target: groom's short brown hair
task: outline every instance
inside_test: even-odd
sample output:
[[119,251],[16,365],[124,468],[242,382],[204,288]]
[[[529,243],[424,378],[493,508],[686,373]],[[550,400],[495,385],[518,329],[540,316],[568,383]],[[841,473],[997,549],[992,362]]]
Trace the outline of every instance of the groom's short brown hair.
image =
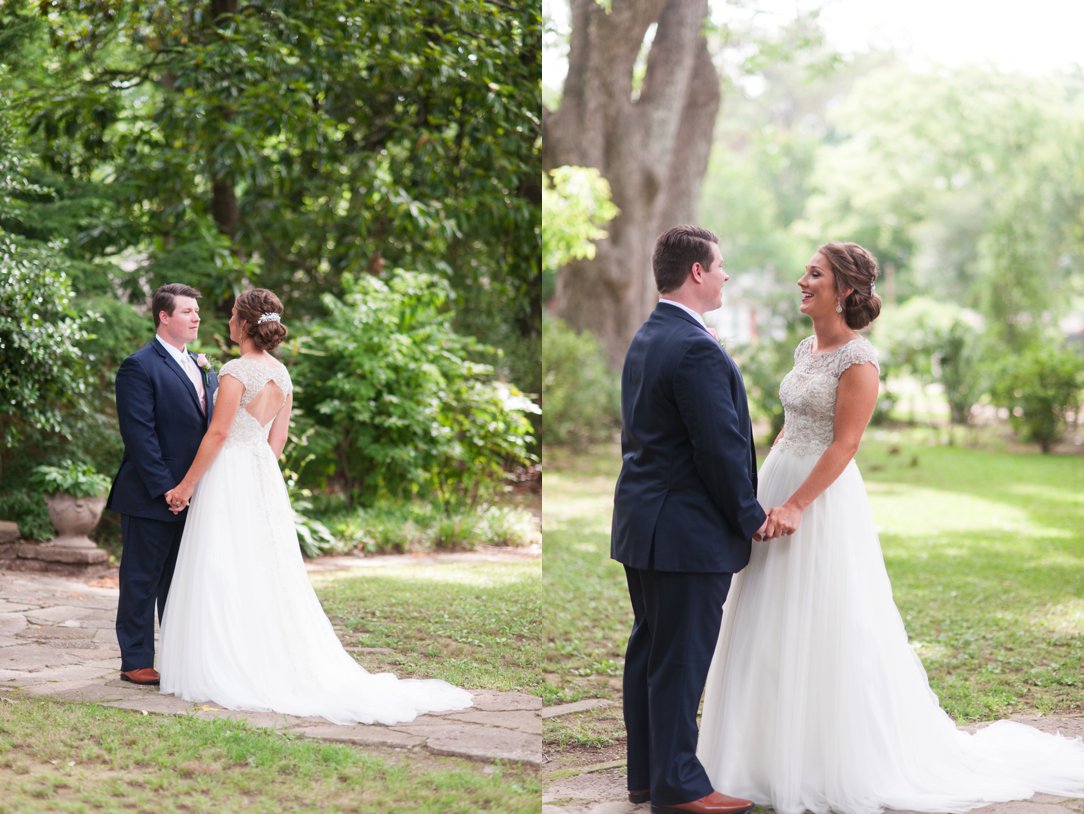
[[201,298],[201,293],[196,289],[185,284],[174,283],[161,286],[153,293],[151,306],[156,330],[160,324],[159,314],[163,311],[172,316],[175,306],[175,297],[182,296],[197,299]]
[[691,225],[680,225],[668,229],[657,239],[652,258],[652,263],[657,289],[660,294],[665,294],[680,288],[687,278],[694,263],[699,263],[707,269],[714,259],[710,244],[718,242],[718,238],[712,231]]

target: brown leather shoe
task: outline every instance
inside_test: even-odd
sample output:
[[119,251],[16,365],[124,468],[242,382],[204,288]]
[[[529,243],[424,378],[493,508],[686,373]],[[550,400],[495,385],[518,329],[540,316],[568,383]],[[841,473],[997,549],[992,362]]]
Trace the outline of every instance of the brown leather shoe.
[[148,667],[127,671],[122,671],[120,675],[122,680],[141,685],[160,685],[160,675],[153,667]]
[[645,789],[643,790],[628,790],[628,797],[630,803],[637,804],[642,804],[650,801],[650,789]]
[[691,812],[691,814],[743,814],[753,809],[753,803],[748,800],[731,797],[715,791],[708,795],[699,799],[687,803],[663,805],[652,805],[652,814],[681,814],[685,812]]

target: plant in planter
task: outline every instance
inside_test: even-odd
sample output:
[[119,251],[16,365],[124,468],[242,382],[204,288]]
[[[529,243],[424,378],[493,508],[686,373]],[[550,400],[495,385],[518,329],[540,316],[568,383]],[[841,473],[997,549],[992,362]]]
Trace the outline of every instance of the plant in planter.
[[98,523],[102,514],[111,482],[108,477],[97,472],[92,466],[73,462],[69,460],[56,465],[41,465],[34,469],[34,482],[42,488],[48,508],[50,519],[57,532],[57,537],[52,541],[52,545],[82,548],[96,548],[95,544],[88,536]]

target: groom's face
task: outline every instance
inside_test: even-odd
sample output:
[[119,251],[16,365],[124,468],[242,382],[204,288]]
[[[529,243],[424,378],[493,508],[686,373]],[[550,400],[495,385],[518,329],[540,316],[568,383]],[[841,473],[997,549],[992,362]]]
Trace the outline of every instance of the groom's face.
[[723,288],[726,282],[730,279],[723,267],[723,258],[717,244],[711,243],[712,261],[706,269],[703,276],[705,306],[704,311],[714,310],[721,307]]
[[198,301],[194,298],[177,295],[174,299],[174,309],[171,315],[163,311],[159,316],[160,322],[160,333],[164,334],[163,338],[175,346],[179,347],[194,341],[197,337],[200,321]]

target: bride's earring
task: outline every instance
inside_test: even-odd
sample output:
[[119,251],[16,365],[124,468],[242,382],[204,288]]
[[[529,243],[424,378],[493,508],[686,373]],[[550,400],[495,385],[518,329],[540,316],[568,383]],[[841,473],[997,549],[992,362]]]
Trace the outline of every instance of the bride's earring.
[[843,310],[841,303],[837,299],[837,304],[835,308],[835,312],[838,314],[842,314]]

